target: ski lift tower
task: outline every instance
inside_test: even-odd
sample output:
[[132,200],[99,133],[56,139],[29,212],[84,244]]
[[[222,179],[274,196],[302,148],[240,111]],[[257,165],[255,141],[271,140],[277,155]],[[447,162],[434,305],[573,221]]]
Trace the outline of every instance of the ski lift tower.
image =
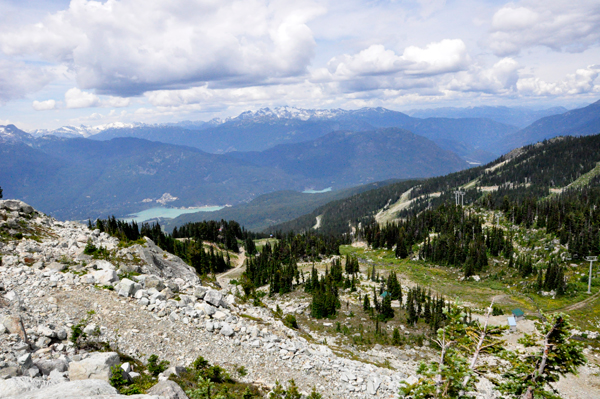
[[590,294],[591,294],[591,288],[592,272],[592,268],[593,262],[597,261],[598,256],[588,256],[585,260],[590,262],[589,276],[588,281],[588,289],[587,293]]
[[[465,192],[461,190],[458,190],[454,191],[455,196],[456,206],[458,206],[460,202],[460,205],[463,206],[464,206],[464,198]],[[461,200],[459,202],[459,197],[460,199]]]

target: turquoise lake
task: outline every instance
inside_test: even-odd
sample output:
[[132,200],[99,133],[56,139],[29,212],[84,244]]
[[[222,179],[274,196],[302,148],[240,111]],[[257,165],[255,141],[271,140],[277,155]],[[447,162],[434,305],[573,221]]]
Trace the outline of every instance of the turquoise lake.
[[158,218],[174,218],[180,215],[189,213],[204,212],[210,212],[219,210],[225,208],[222,206],[207,206],[203,207],[193,208],[187,209],[183,209],[160,207],[151,208],[134,214],[129,215],[122,219],[128,221],[133,220],[139,223],[153,219]]
[[301,193],[316,194],[323,193],[332,191],[332,187],[328,187],[328,188],[321,190],[316,190],[310,189],[312,190],[306,190]]

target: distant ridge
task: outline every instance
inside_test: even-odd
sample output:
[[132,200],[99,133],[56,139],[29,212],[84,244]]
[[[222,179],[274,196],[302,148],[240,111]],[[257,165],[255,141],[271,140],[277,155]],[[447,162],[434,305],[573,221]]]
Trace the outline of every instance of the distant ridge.
[[525,128],[498,141],[497,146],[503,152],[507,152],[515,148],[547,139],[559,136],[570,135],[580,136],[600,133],[600,100],[583,108],[575,109],[562,114],[545,117],[537,121]]
[[410,116],[418,118],[487,118],[502,123],[515,126],[519,128],[524,128],[539,119],[548,116],[565,113],[567,109],[563,107],[556,107],[540,110],[534,110],[524,107],[488,106],[474,106],[470,107],[446,107],[427,109],[415,109],[405,112]]

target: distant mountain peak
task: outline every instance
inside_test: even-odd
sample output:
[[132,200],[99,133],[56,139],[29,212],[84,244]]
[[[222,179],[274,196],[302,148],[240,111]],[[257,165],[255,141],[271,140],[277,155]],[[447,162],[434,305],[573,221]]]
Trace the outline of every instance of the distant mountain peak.
[[34,138],[31,135],[19,129],[13,124],[7,125],[0,125],[0,143],[7,143],[26,142]]
[[107,124],[92,126],[83,125],[73,126],[68,125],[55,129],[38,129],[28,132],[35,137],[41,137],[51,135],[66,138],[76,138],[80,137],[87,138],[108,129],[132,128],[144,125],[140,123],[133,123],[113,122]]

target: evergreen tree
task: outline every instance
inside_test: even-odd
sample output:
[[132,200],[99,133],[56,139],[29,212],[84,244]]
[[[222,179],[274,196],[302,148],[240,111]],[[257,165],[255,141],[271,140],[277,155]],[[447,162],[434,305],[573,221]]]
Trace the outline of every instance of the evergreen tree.
[[389,294],[384,296],[382,300],[380,314],[380,319],[383,321],[387,321],[394,318],[394,311],[391,305],[391,294],[390,296]]
[[368,294],[365,294],[363,304],[363,310],[366,312],[370,312],[371,310],[371,306]]

